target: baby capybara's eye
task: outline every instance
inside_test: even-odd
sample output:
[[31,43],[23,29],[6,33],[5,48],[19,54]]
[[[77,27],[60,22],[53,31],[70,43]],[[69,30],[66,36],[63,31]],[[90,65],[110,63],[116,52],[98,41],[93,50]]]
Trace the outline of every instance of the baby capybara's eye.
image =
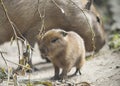
[[55,43],[59,38],[53,38],[51,41],[51,43]]

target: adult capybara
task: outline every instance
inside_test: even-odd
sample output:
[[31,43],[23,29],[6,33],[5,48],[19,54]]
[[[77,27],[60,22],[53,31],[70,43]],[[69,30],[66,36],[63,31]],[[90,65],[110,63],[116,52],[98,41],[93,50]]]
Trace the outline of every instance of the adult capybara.
[[[103,46],[105,42],[105,39],[103,26],[101,22],[101,18],[98,16],[98,12],[96,11],[94,6],[92,2],[92,0],[74,0],[72,3],[71,0],[3,0],[4,3],[8,12],[8,14],[10,18],[14,24],[15,28],[18,34],[18,31],[26,38],[32,47],[34,47],[35,42],[37,42],[37,37],[36,37],[39,33],[40,30],[44,25],[45,31],[49,30],[53,28],[61,28],[67,31],[73,31],[78,33],[84,39],[86,51],[93,51],[93,47],[92,34],[90,27],[92,28],[95,34],[95,47],[96,47],[95,51],[99,51]],[[0,4],[0,44],[1,44],[7,41],[10,41],[11,37],[14,35],[13,32],[12,28],[6,16],[3,8],[1,2]],[[20,34],[17,35],[20,36]]]
[[[51,29],[52,28],[63,28],[64,30],[71,31],[71,30],[76,32],[84,38],[86,49],[87,51],[91,51],[93,50],[92,43],[91,39],[92,39],[90,27],[88,23],[92,24],[91,25],[91,27],[94,31],[95,35],[95,41],[96,51],[99,51],[104,44],[105,40],[103,26],[102,28],[101,20],[97,14],[99,13],[96,10],[95,12],[95,8],[92,3],[92,0],[74,0],[72,3],[71,0],[39,0],[39,4],[37,0],[33,1],[34,0],[3,0],[4,3],[7,9],[9,15],[12,21],[16,26],[15,26],[29,42],[33,47],[34,45],[37,40],[36,34],[37,36],[43,23],[42,22],[43,19],[44,20],[44,24],[45,28],[46,31]],[[13,35],[13,31],[8,21],[2,6],[0,3],[0,44],[4,43],[5,41],[9,41]],[[83,11],[80,10],[83,9],[85,13],[87,10],[87,14],[88,22],[87,24],[87,20],[83,12]],[[41,13],[41,16],[45,16],[41,20],[40,15]],[[40,12],[37,11],[39,10]]]
[[[67,76],[67,74],[75,65],[76,69],[75,75],[78,71],[79,73],[81,68],[85,62],[85,48],[83,39],[76,33],[72,31],[65,31],[61,29],[53,29],[48,31],[47,31],[40,41],[41,45],[40,46],[41,53],[44,57],[45,56],[53,63],[55,71],[54,79],[65,79]],[[60,70],[61,67],[62,68],[62,72],[63,73],[59,74]]]

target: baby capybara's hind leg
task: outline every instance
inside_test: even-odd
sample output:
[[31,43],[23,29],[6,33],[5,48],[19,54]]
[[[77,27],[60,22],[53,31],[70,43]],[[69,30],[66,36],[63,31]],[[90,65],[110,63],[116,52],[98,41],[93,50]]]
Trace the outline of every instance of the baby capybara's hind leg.
[[81,76],[81,72],[79,68],[76,68],[76,70],[74,74],[73,75],[73,76],[78,74],[78,72]]

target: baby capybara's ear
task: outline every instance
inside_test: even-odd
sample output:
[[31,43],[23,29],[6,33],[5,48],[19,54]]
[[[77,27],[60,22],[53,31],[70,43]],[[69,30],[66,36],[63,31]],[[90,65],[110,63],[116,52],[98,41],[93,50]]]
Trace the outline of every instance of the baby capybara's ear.
[[61,31],[60,34],[61,34],[65,37],[68,33],[64,31]]
[[88,0],[88,2],[86,4],[85,8],[88,10],[92,9],[91,8],[92,3],[93,5],[93,0]]

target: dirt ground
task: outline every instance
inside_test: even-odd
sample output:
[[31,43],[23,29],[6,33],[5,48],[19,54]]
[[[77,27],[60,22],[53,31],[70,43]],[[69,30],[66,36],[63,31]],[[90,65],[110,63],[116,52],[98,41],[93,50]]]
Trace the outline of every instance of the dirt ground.
[[[83,86],[81,85],[75,85],[76,83],[85,82],[89,83],[90,85],[91,86],[120,86],[120,52],[114,52],[108,48],[107,43],[100,52],[95,55],[93,59],[88,60],[84,66],[81,71],[82,73],[82,75],[74,76],[76,77],[71,77],[66,81],[65,82],[66,84],[61,83],[58,81],[51,81],[57,84],[56,86]],[[33,57],[33,63],[35,67],[39,69],[39,71],[31,73],[30,76],[31,81],[49,81],[52,76],[54,75],[54,71],[53,67],[51,63],[46,63],[44,59],[43,61],[40,56],[39,49],[38,51],[38,46],[36,45],[34,50]],[[2,45],[1,44],[0,48],[2,51],[6,51],[8,53],[3,55],[7,59],[16,63],[18,62],[18,55],[17,50],[16,43],[13,43],[10,47],[10,43],[6,43]],[[24,75],[26,76],[19,76],[18,78],[18,82],[24,82],[24,81],[29,79],[29,74]],[[3,60],[0,55],[0,67],[6,67],[6,66]],[[16,67],[18,66],[8,62],[9,67],[17,68]],[[7,86],[6,83],[6,81],[3,81],[3,83],[0,83],[0,86]],[[75,71],[74,67],[69,74],[69,75],[73,73]],[[68,83],[71,83],[71,85],[68,85]],[[39,86],[43,86],[41,85],[36,85]],[[12,83],[11,85],[8,86],[12,86]]]

